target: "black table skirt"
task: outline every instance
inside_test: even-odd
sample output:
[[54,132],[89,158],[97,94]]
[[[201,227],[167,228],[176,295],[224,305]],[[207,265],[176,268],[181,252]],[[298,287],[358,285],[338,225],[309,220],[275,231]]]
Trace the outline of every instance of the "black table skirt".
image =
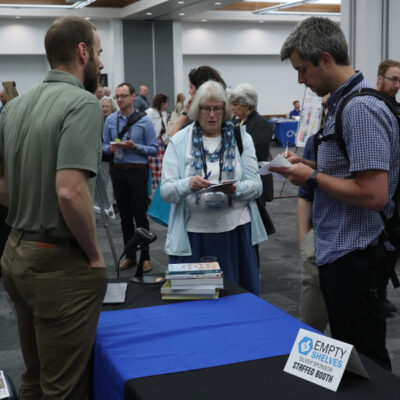
[[[282,371],[289,355],[268,358],[177,373],[160,375],[134,379],[127,381],[125,385],[125,400],[156,400],[160,399],[165,400],[254,400],[309,399],[362,400],[368,399],[400,400],[400,379],[361,355],[361,359],[372,380],[368,380],[347,372],[344,375],[337,392],[333,392]],[[139,285],[129,281],[126,300],[124,304],[103,306],[103,311],[108,311],[153,306],[174,303],[177,301],[161,301],[160,289],[161,285]],[[225,287],[220,297],[247,292],[230,281],[224,281]],[[109,282],[124,282],[128,279],[114,279]]]

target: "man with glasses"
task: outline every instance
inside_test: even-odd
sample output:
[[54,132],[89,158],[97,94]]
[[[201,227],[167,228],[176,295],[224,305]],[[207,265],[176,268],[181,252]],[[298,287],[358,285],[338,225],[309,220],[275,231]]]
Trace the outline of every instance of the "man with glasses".
[[[381,62],[378,67],[378,73],[377,80],[376,89],[380,91],[390,98],[393,102],[400,116],[400,104],[396,100],[396,96],[399,90],[400,86],[400,62],[388,59]],[[384,291],[383,310],[386,317],[393,313],[397,311],[397,307],[391,302],[387,298],[387,292],[385,287]]]
[[400,62],[388,59],[383,61],[379,64],[378,71],[376,89],[382,92],[386,95],[392,100],[400,115],[400,104],[396,100],[396,96],[399,90],[400,86]]
[[[136,95],[134,87],[130,83],[124,82],[117,86],[115,96],[120,110],[112,114],[106,119],[103,132],[103,152],[114,155],[114,162],[110,172],[116,201],[119,209],[124,242],[125,246],[135,233],[135,225],[149,230],[149,222],[147,216],[148,196],[147,192],[148,182],[148,156],[156,156],[158,152],[158,146],[155,129],[149,117],[142,113],[134,111],[134,103]],[[142,246],[139,264],[143,264],[143,271],[148,273],[151,269],[149,246]],[[137,265],[135,248],[126,254],[126,258],[119,269],[124,270]],[[121,135],[122,131],[127,124],[129,128]]]

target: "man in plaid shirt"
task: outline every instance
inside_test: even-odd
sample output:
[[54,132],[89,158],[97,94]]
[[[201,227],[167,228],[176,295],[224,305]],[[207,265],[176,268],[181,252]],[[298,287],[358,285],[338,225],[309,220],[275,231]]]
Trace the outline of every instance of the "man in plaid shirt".
[[[387,369],[391,369],[390,359],[385,345],[386,321],[381,309],[382,298],[381,293],[384,288],[393,264],[391,248],[382,235],[384,226],[378,212],[383,210],[388,219],[392,216],[394,208],[393,196],[399,176],[400,156],[399,128],[395,117],[383,101],[371,96],[359,96],[349,101],[342,113],[343,138],[346,146],[348,159],[342,154],[335,139],[323,141],[318,147],[317,164],[305,160],[290,151],[287,158],[293,165],[288,168],[270,168],[284,176],[297,185],[307,185],[316,188],[313,209],[313,219],[315,234],[316,262],[319,267],[321,288],[326,302],[332,337],[353,344],[356,349]],[[342,32],[336,23],[326,18],[308,18],[299,24],[286,40],[281,49],[281,60],[289,58],[293,66],[298,72],[298,83],[303,83],[320,96],[331,93],[328,103],[328,115],[323,133],[324,138],[335,132],[335,116],[343,98],[353,91],[363,87],[371,87],[360,72],[356,72],[349,63],[347,43]]]

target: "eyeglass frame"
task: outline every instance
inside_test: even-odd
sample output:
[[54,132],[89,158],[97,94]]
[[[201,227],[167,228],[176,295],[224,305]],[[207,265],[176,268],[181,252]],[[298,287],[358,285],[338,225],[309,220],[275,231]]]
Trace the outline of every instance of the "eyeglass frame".
[[216,106],[212,107],[208,106],[199,106],[200,111],[204,112],[205,113],[210,114],[212,110],[215,114],[223,113],[225,108],[224,106]]
[[395,77],[388,77],[383,74],[380,75],[385,79],[389,80],[390,81],[394,84],[399,84],[400,86],[400,78],[393,76]]
[[121,94],[119,95],[115,95],[115,97],[118,101],[119,98],[123,99],[127,98],[131,96],[130,94]]

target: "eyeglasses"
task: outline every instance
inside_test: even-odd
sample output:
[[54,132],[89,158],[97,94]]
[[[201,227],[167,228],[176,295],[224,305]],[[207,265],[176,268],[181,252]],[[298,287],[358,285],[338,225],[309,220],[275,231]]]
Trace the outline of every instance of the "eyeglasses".
[[122,95],[117,95],[114,97],[118,100],[119,98],[123,99],[128,97],[131,95],[125,94],[120,94]]
[[397,77],[388,77],[384,75],[382,75],[382,77],[390,81],[394,84],[400,84],[400,79]]
[[212,112],[210,111],[214,111],[215,114],[218,114],[223,112],[224,111],[224,107],[222,106],[217,106],[213,107],[207,106],[199,106],[199,109],[203,112],[209,114]]

